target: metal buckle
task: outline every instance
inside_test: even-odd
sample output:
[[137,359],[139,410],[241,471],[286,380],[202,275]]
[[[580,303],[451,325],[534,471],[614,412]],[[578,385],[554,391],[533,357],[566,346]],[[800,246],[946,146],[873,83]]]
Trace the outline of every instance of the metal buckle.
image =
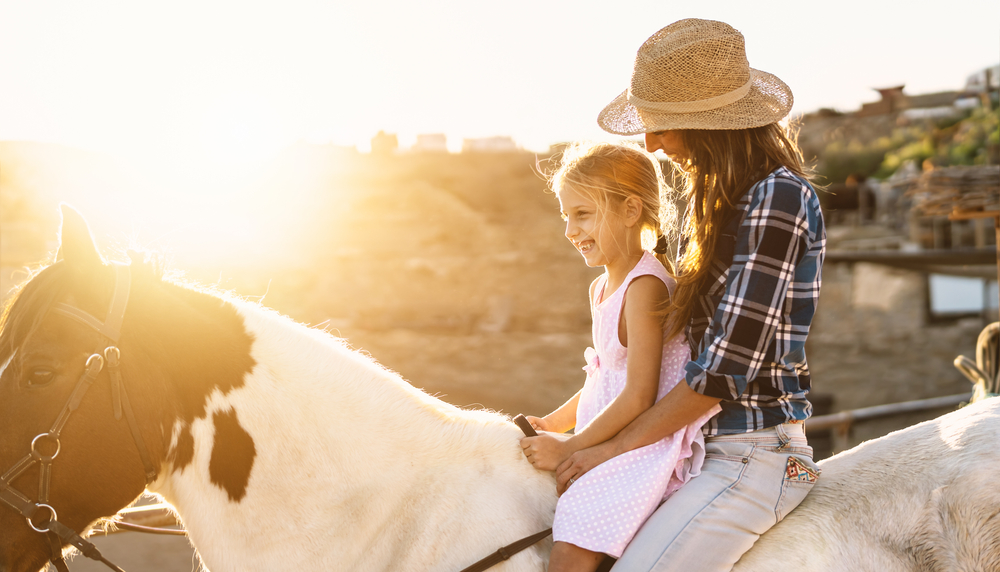
[[36,507],[48,509],[50,511],[51,515],[49,519],[46,524],[46,528],[42,529],[35,526],[32,520],[32,518],[28,517],[26,519],[30,527],[37,532],[42,533],[48,533],[50,529],[47,524],[58,520],[56,512],[54,508],[49,505],[45,504],[36,504]]
[[118,367],[120,360],[120,349],[116,346],[112,345],[105,348],[104,351],[104,356],[106,361],[110,367]]
[[100,361],[98,370],[103,369],[104,362],[104,358],[99,353],[95,353],[88,357],[86,364],[87,369],[91,367],[93,362]]

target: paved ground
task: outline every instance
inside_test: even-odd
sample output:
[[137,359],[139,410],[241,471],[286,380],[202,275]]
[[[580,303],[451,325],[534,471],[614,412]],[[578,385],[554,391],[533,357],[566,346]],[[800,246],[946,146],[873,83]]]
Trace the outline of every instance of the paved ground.
[[[152,535],[133,532],[123,532],[104,537],[98,535],[91,539],[106,558],[128,572],[197,572],[202,570],[200,563],[186,537]],[[106,572],[110,569],[103,564],[78,555],[69,565],[72,572]]]

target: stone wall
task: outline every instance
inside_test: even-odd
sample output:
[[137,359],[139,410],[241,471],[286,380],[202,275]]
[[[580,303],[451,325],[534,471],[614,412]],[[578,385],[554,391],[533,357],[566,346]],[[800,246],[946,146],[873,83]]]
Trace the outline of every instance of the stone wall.
[[[951,363],[960,353],[974,358],[976,338],[985,324],[981,317],[934,322],[929,319],[927,309],[927,282],[925,274],[866,263],[829,263],[824,266],[819,308],[807,343],[807,354],[813,376],[815,393],[832,396],[835,411],[969,392],[972,386]],[[944,411],[928,412],[859,423],[853,431],[852,444],[940,415]]]

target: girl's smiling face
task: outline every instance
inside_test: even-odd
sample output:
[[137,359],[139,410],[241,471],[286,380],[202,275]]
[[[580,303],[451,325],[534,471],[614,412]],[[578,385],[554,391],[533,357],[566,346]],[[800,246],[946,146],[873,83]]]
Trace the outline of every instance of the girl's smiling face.
[[629,249],[630,235],[629,228],[619,211],[625,205],[617,205],[612,201],[605,208],[601,208],[593,199],[575,190],[572,185],[564,185],[558,194],[562,216],[566,222],[565,235],[581,254],[589,267],[607,266],[627,256],[633,248]]

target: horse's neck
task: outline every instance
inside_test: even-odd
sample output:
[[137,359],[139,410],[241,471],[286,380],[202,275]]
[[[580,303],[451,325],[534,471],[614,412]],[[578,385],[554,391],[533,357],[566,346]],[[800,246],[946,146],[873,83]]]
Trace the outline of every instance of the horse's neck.
[[[452,451],[481,447],[499,435],[509,435],[510,426],[497,415],[463,411],[424,393],[364,355],[347,347],[344,342],[324,332],[311,329],[252,305],[241,310],[247,327],[255,337],[254,355],[257,365],[247,378],[248,399],[267,406],[260,413],[277,422],[267,428],[269,433],[284,434],[289,439],[300,440],[307,434],[324,433],[334,442],[355,450],[361,443],[369,455],[381,451],[401,451],[412,457],[435,454],[436,449]],[[476,431],[463,431],[473,425]]]
[[[457,494],[478,483],[497,487],[489,493],[502,495],[505,487],[522,487],[521,496],[538,505],[526,514],[510,516],[526,522],[525,535],[544,527],[554,505],[551,477],[537,473],[518,454],[516,429],[494,413],[462,411],[427,395],[324,332],[313,330],[254,306],[240,305],[240,313],[253,341],[252,356],[257,365],[245,376],[243,385],[228,392],[214,391],[208,400],[204,414],[189,426],[194,449],[192,462],[179,470],[171,465],[154,489],[176,506],[197,545],[212,568],[209,549],[235,555],[248,548],[244,542],[260,542],[262,525],[273,538],[296,536],[303,522],[344,538],[330,552],[347,558],[380,538],[410,536],[441,517],[434,511],[452,511],[461,519],[461,508],[424,506],[450,488]],[[218,518],[224,519],[229,530],[219,531]],[[484,492],[466,492],[472,502]]]

